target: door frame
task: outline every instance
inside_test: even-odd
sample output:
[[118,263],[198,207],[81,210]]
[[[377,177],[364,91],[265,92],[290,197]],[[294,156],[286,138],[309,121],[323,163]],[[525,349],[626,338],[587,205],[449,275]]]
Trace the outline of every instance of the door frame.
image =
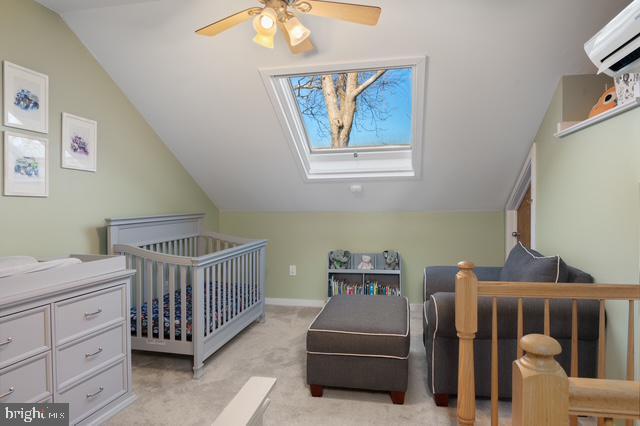
[[536,201],[537,197],[536,182],[536,144],[533,143],[506,204],[505,209],[505,259],[511,250],[517,243],[517,238],[512,235],[517,229],[517,211],[530,185],[531,187],[531,248],[536,249]]

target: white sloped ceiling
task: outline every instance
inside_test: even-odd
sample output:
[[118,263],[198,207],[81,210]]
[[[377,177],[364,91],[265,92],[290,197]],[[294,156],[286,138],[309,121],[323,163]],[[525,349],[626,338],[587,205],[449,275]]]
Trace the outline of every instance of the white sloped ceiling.
[[[368,27],[309,16],[301,18],[312,31],[317,53],[305,56],[292,56],[280,36],[273,51],[252,44],[253,30],[249,22],[214,38],[197,37],[193,30],[258,2],[251,0],[108,0],[39,0],[45,5],[58,11],[219,208],[232,211],[417,211],[502,210],[561,75],[596,72],[583,51],[583,43],[630,2],[625,0],[363,0],[359,3],[382,6],[383,12],[378,27]],[[362,182],[364,191],[356,197],[348,191],[350,183],[305,183],[281,129],[258,72],[258,68],[346,62],[418,55],[429,56],[423,167],[421,180]]]

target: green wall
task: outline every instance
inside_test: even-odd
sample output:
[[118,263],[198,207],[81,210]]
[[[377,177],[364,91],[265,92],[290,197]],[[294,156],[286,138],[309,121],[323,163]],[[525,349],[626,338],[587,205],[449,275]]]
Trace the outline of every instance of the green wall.
[[[229,234],[268,239],[267,298],[316,299],[326,298],[327,255],[330,250],[339,248],[365,252],[374,252],[392,249],[400,251],[404,261],[403,272],[405,291],[412,303],[422,302],[422,275],[424,267],[430,265],[451,265],[460,260],[470,260],[479,265],[502,265],[504,261],[504,213],[233,213],[222,212],[220,218],[221,231]],[[290,264],[297,264],[297,276],[290,278],[288,269]]]
[[[208,228],[217,229],[218,213],[216,208],[106,73],[58,15],[30,0],[0,0],[0,58],[48,75],[50,87],[50,128],[47,136],[49,140],[50,196],[43,199],[0,196],[0,255],[27,254],[38,256],[64,255],[73,252],[105,252],[104,218],[169,213],[206,212]],[[61,112],[68,112],[98,121],[98,172],[94,173],[61,169],[60,164]],[[0,126],[0,130],[13,130]]]
[[[561,139],[553,136],[557,123],[561,121],[563,98],[571,97],[572,93],[564,93],[561,82],[535,139],[537,146],[537,247],[545,254],[559,254],[569,263],[589,272],[601,283],[638,283],[640,271],[640,109],[636,109]],[[608,303],[608,372],[611,377],[621,377],[626,364],[627,309],[625,303]],[[564,77],[564,86],[570,88],[572,77]]]

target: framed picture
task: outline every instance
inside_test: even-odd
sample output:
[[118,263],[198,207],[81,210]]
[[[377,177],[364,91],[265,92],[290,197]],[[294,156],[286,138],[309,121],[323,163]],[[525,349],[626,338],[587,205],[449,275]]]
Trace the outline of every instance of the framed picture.
[[8,196],[43,197],[47,197],[49,190],[48,140],[28,135],[4,131],[4,194]]
[[96,172],[97,168],[97,122],[92,120],[80,117],[67,113],[63,113],[62,122],[62,147],[61,151],[63,168]]
[[48,134],[48,76],[36,72],[4,60],[4,78],[3,82],[4,98],[4,125],[10,127]]

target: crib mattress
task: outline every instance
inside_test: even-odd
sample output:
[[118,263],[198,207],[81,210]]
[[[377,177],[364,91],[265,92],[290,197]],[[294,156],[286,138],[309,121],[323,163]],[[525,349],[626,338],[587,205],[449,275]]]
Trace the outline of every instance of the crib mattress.
[[[216,296],[211,299],[208,310],[209,322],[209,331],[211,332],[230,320],[233,312],[239,311],[244,304],[244,298],[242,294],[236,296],[231,291],[224,294],[221,290],[220,311],[217,311],[218,304]],[[174,326],[176,340],[182,340],[182,303],[181,290],[177,289],[174,294],[175,313]],[[193,322],[192,303],[192,288],[189,284],[186,289],[186,322],[185,329],[187,342],[192,340],[192,326]],[[165,293],[163,299],[163,339],[170,339],[171,322],[170,307],[170,293]],[[160,338],[159,329],[159,298],[154,298],[152,302],[152,338]],[[148,302],[141,304],[141,336],[148,339],[148,323],[149,319]],[[131,335],[137,337],[137,306],[132,306],[130,311],[131,323]],[[218,283],[209,283],[210,294],[218,296]]]

